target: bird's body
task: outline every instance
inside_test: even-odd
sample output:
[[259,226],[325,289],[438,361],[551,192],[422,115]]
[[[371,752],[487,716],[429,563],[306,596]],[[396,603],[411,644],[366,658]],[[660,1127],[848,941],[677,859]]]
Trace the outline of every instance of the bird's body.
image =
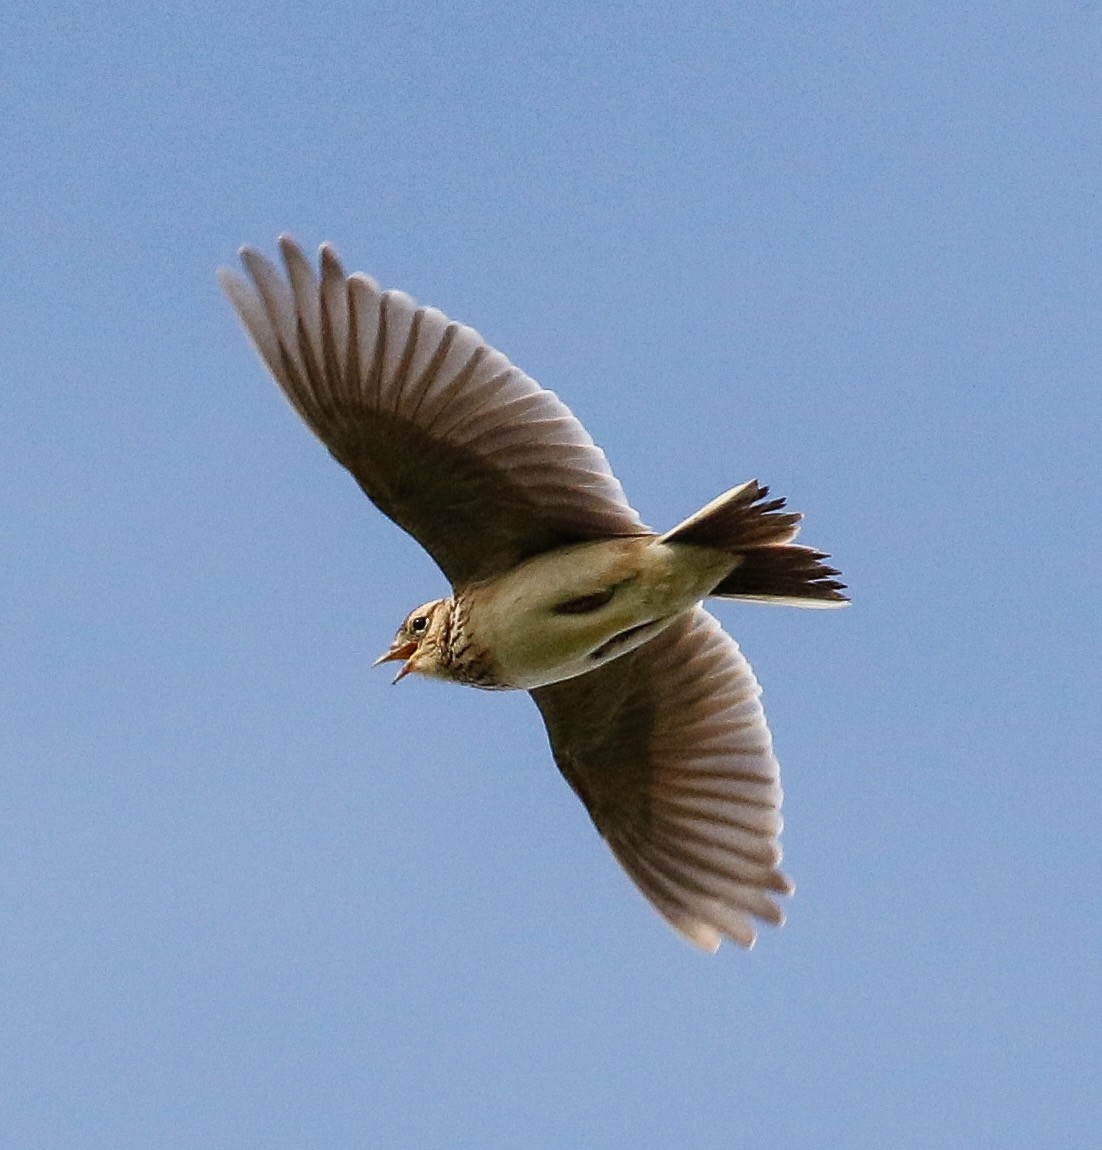
[[755,679],[734,643],[699,604],[709,596],[834,607],[847,602],[822,553],[792,544],[799,518],[754,481],[732,489],[662,536],[649,531],[629,506],[602,453],[563,404],[520,372],[474,332],[359,275],[346,277],[330,248],[323,247],[321,283],[296,245],[283,239],[286,281],[256,251],[242,250],[252,286],[225,272],[222,282],[265,361],[295,408],[379,507],[424,543],[452,582],[454,594],[411,611],[380,661],[402,661],[398,679],[411,672],[476,687],[529,690],[547,724],[555,759],[620,862],[667,921],[696,944],[714,950],[724,935],[748,947],[754,940],[753,917],[779,924],[784,918],[770,894],[792,890],[778,870],[781,787]]
[[[640,536],[575,545],[537,556],[498,577],[459,591],[456,597],[467,632],[478,637],[478,645],[492,652],[500,673],[500,685],[528,690],[582,675],[635,648],[658,633],[678,615],[703,599],[733,567],[732,557],[695,546],[663,543],[657,536]],[[448,676],[463,680],[462,673]]]

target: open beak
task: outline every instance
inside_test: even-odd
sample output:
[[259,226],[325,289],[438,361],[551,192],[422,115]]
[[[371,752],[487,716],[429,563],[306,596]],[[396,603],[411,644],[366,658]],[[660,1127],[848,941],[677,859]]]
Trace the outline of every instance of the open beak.
[[374,667],[390,661],[405,661],[392,682],[393,686],[413,670],[412,663],[412,656],[417,652],[417,643],[410,643],[395,644],[385,653],[373,662],[372,666]]

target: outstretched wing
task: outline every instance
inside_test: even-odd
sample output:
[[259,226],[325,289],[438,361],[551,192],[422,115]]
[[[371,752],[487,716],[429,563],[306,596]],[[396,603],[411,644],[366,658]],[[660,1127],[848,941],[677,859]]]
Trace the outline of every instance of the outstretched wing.
[[394,290],[383,293],[365,275],[346,276],[331,247],[321,247],[321,281],[291,238],[280,239],[287,280],[256,250],[245,248],[240,255],[251,284],[223,269],[221,282],[259,352],[293,406],[374,503],[428,550],[454,585],[468,583],[507,570],[525,558],[562,545],[645,531],[599,448],[566,406],[487,344],[478,333]]
[[779,769],[759,698],[760,689],[747,661],[714,617],[698,607],[685,613],[662,633],[633,652],[587,674],[532,691],[547,727],[556,763],[587,808],[598,830],[641,891],[674,928],[700,947],[715,951],[724,936],[748,948],[756,939],[754,917],[780,926],[784,916],[771,894],[791,894],[791,884],[777,869],[781,856],[778,838],[781,829]]

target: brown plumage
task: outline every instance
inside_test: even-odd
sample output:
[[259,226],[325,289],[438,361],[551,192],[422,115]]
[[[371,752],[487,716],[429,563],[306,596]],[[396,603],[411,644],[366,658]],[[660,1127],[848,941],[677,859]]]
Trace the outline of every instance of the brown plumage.
[[731,490],[662,537],[649,531],[628,504],[601,451],[557,396],[539,387],[471,329],[359,275],[346,276],[331,248],[322,247],[320,282],[297,245],[281,239],[286,278],[251,248],[241,253],[251,284],[223,271],[222,283],[262,357],[296,410],[377,506],[424,545],[453,584],[453,595],[411,611],[380,661],[402,661],[398,679],[411,672],[480,687],[529,689],[545,720],[556,762],[626,871],[667,921],[696,944],[714,950],[723,937],[752,946],[755,919],[779,924],[784,918],[773,896],[792,889],[779,870],[780,776],[753,675],[734,642],[699,604],[708,595],[831,607],[847,602],[824,554],[792,543],[800,519],[754,481]]

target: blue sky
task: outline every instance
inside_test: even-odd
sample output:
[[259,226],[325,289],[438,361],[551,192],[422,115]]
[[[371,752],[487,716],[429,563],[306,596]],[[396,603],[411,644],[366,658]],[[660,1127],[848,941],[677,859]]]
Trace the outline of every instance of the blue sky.
[[[1099,624],[1102,234],[1101,7],[1071,0],[1013,3],[87,5],[14,3],[0,48],[0,256],[0,1057],[0,1143],[9,1148],[428,1147],[1059,1147],[1093,1145],[1102,1104],[1102,824]],[[786,784],[786,867],[798,884],[783,932],[766,931],[754,952],[701,956],[668,932],[618,870],[553,765],[532,704],[369,670],[407,610],[443,589],[431,560],[366,502],[276,393],[218,292],[213,272],[245,241],[271,249],[283,229],[475,326],[584,419],[648,522],[666,528],[729,485],[757,476],[807,514],[806,540],[833,553],[856,599],[844,614],[720,607],[762,681]]]

